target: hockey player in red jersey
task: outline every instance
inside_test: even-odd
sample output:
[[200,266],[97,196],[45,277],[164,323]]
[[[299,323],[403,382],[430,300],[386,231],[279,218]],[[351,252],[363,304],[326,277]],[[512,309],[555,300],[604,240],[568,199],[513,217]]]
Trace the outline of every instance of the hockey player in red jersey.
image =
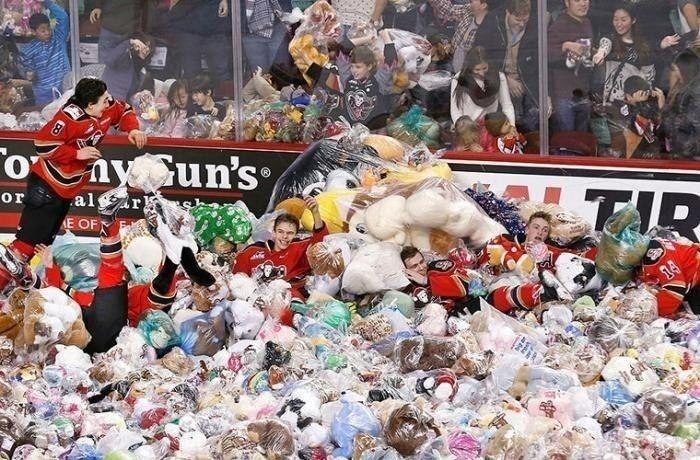
[[[501,235],[493,239],[484,249],[479,257],[479,265],[488,264],[496,274],[505,272],[516,271],[523,273],[529,273],[536,269],[540,273],[541,283],[526,283],[515,286],[501,286],[491,292],[488,299],[491,304],[501,311],[507,312],[515,308],[531,309],[543,301],[569,298],[568,294],[550,270],[554,269],[555,262],[560,255],[569,251],[546,243],[548,239],[551,227],[549,214],[542,212],[537,212],[532,214],[527,224],[523,235]],[[596,247],[581,253],[583,258],[595,258]]]
[[[37,244],[50,245],[60,229],[74,199],[90,179],[94,163],[102,156],[97,148],[112,125],[127,133],[129,141],[140,149],[146,144],[147,136],[139,130],[139,122],[131,107],[127,103],[114,100],[108,92],[104,82],[94,78],[82,78],[76,86],[75,93],[68,101],[36,135],[35,144],[38,161],[31,166],[27,182],[27,189],[23,202],[24,206],[16,233],[16,238],[9,247],[13,254],[23,263],[33,256]],[[12,279],[22,276],[8,270],[0,275],[0,290]]]
[[[175,296],[176,273],[178,266],[166,256],[157,276],[149,283],[129,285],[125,279],[126,269],[124,262],[118,222],[115,221],[117,210],[124,205],[128,197],[126,187],[118,187],[102,194],[98,199],[98,210],[101,222],[100,241],[100,264],[97,275],[98,286],[92,291],[83,291],[72,289],[63,281],[60,269],[54,263],[50,246],[37,245],[45,268],[45,284],[62,289],[82,307],[83,320],[93,339],[85,349],[88,354],[104,352],[115,345],[117,337],[124,326],[129,325],[135,327],[141,314],[148,309],[167,310],[173,303]],[[36,276],[27,265],[16,259],[12,259],[24,274],[35,280]],[[206,276],[201,276],[199,282],[209,286],[214,283],[214,276],[200,268]],[[0,244],[0,258],[8,256],[9,250]]]
[[236,273],[241,272],[253,277],[259,277],[262,281],[266,282],[276,279],[282,279],[292,284],[294,297],[303,297],[304,278],[311,271],[306,254],[306,249],[312,244],[321,241],[329,233],[321,217],[316,199],[307,195],[304,200],[307,207],[312,213],[314,221],[313,234],[311,238],[301,240],[296,238],[299,227],[299,220],[289,214],[281,214],[275,220],[273,228],[273,239],[269,241],[257,242],[243,249],[236,257],[232,271]]
[[693,295],[689,295],[692,290],[696,294],[700,283],[700,247],[699,243],[684,244],[679,242],[654,237],[651,241],[637,276],[639,280],[652,286],[656,291],[656,296],[659,316],[669,316],[676,313],[684,299],[689,299],[689,303],[694,313],[700,313],[700,303],[697,295]]
[[417,308],[423,308],[426,304],[434,302],[442,304],[449,313],[456,314],[462,312],[470,305],[470,299],[468,295],[468,290],[470,278],[467,272],[450,259],[441,259],[427,263],[422,253],[416,247],[408,246],[403,248],[400,255],[405,267],[404,273],[411,282],[403,291],[411,296]]

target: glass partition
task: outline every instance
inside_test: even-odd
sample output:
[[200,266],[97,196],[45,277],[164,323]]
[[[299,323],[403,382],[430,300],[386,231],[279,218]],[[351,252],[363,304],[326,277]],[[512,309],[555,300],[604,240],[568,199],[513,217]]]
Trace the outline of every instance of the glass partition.
[[[341,132],[356,123],[363,123],[374,133],[390,135],[412,146],[423,142],[431,148],[490,153],[593,156],[615,158],[696,159],[700,156],[698,90],[700,79],[697,0],[364,0],[186,0],[80,0],[30,1],[2,0],[3,32],[0,54],[0,129],[32,131],[41,127],[40,110],[72,87],[71,67],[80,75],[104,78],[112,95],[132,102],[148,135],[155,137],[306,143]],[[70,23],[76,44],[71,45]]]
[[550,20],[547,31],[549,90],[553,111],[550,127],[550,154],[596,156],[619,158],[692,159],[699,156],[697,124],[698,106],[697,96],[700,83],[697,49],[697,8],[694,13],[694,30],[683,26],[683,6],[693,1],[644,0],[637,2],[612,2],[605,0],[557,0],[549,2]]
[[81,52],[81,72],[100,77],[107,83],[108,91],[116,98],[130,102],[139,117],[143,130],[155,137],[234,140],[233,121],[235,117],[232,57],[233,42],[230,0],[182,0],[178,1],[136,0],[86,0],[84,13],[80,20]]
[[40,112],[55,99],[60,98],[64,91],[72,86],[70,34],[71,30],[68,1],[23,1],[3,0],[0,4],[2,15],[2,36],[0,36],[0,130],[37,131],[45,122]]

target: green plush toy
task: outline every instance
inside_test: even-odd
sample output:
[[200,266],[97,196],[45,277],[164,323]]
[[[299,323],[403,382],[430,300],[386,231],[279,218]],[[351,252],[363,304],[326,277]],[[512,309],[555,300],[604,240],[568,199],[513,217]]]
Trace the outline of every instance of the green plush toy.
[[190,211],[195,220],[195,232],[198,244],[205,246],[208,245],[217,237],[233,243],[244,243],[250,238],[252,231],[252,225],[247,210],[240,206],[235,204],[227,204],[223,205],[202,203],[192,208]]

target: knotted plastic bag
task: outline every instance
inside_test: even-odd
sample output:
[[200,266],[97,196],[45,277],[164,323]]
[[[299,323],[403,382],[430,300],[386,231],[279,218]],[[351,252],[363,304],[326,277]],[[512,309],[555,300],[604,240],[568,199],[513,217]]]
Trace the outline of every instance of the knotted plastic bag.
[[604,279],[614,284],[622,284],[632,279],[635,270],[640,264],[647,250],[650,241],[648,237],[639,233],[641,222],[640,214],[631,202],[606,220],[596,259],[596,270]]
[[413,106],[408,111],[391,122],[387,126],[387,131],[389,135],[403,142],[414,146],[422,142],[426,144],[430,148],[439,148],[439,140],[440,128],[436,121],[424,115],[421,107],[417,106]]
[[195,234],[198,242],[202,245],[208,245],[217,237],[233,243],[244,243],[250,238],[252,231],[252,224],[248,210],[242,202],[221,205],[214,203],[215,204],[202,203],[190,209],[190,212],[194,218],[195,224]]
[[173,321],[168,314],[158,310],[149,310],[144,315],[138,325],[139,330],[147,343],[157,350],[165,349],[179,344],[180,340]]

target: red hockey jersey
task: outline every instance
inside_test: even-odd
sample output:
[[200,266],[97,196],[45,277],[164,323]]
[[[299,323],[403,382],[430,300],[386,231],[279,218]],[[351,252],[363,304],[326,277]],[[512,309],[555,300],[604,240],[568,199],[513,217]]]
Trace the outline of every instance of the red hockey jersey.
[[[508,264],[509,260],[516,264],[528,253],[525,247],[525,235],[521,235],[502,234],[491,240],[479,255],[478,264],[482,266],[489,263],[490,258],[489,253],[490,247],[495,246],[499,246],[503,253],[499,265],[493,268],[497,271],[507,271]],[[597,252],[597,247],[591,248],[584,251],[577,251],[566,248],[560,248],[549,244],[545,244],[549,252],[544,258],[537,263],[538,269],[543,270],[549,270],[553,269],[557,259],[562,253],[573,253],[589,259],[594,260]]]
[[322,228],[314,231],[312,237],[304,240],[294,239],[286,249],[281,251],[273,251],[273,241],[260,242],[250,245],[237,255],[232,269],[233,273],[241,272],[253,277],[257,275],[264,281],[270,281],[276,279],[283,279],[289,282],[295,287],[300,287],[304,277],[311,271],[306,254],[306,250],[310,245],[321,241],[329,233],[325,223]]
[[417,308],[421,308],[429,303],[442,303],[448,311],[454,306],[453,300],[465,298],[468,294],[469,276],[464,272],[452,261],[448,259],[440,259],[432,262],[428,264],[427,278],[427,285],[423,286],[412,282],[402,291],[412,296]]
[[58,195],[66,199],[73,199],[90,179],[95,162],[76,159],[78,149],[88,146],[95,147],[99,145],[111,126],[116,126],[121,130],[127,132],[139,128],[139,122],[131,107],[125,102],[111,100],[108,108],[99,119],[89,116],[77,105],[68,103],[38,132],[35,141],[35,148],[39,158],[37,162],[31,166],[31,170],[49,184]]
[[700,283],[700,247],[697,243],[690,245],[657,238],[651,240],[648,250],[643,260],[638,279],[643,282],[657,287],[658,291],[656,295],[659,316],[667,316],[676,312],[683,301],[686,294]]

